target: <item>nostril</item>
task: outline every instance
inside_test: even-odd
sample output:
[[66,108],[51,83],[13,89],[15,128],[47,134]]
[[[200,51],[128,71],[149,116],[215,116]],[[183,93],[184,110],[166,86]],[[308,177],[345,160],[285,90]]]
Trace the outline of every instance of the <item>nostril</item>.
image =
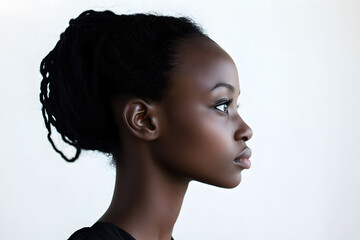
[[245,142],[251,139],[253,134],[253,132],[251,128],[244,122],[240,116],[239,117],[240,121],[238,127],[239,128],[235,131],[234,138],[237,141],[243,141]]

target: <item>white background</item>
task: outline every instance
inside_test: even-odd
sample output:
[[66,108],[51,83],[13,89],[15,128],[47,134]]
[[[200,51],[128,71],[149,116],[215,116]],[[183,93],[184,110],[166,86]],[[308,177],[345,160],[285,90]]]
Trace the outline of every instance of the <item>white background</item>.
[[166,1],[104,0],[100,1],[40,0],[1,0],[0,11],[0,134],[0,239],[66,239],[78,228],[92,225],[107,208],[112,196],[115,174],[105,157],[98,153],[83,153],[80,159],[72,164],[66,163],[52,149],[46,138],[47,132],[43,123],[38,97],[40,80],[39,65],[41,60],[55,45],[71,18],[77,17],[82,11],[89,9],[103,10],[109,9],[119,14],[126,13],[155,11],[160,13],[177,15],[182,14],[192,17],[205,28],[208,34],[232,56],[238,67],[242,94],[240,112],[255,132],[253,138],[248,145],[253,149],[252,168],[243,172],[243,180],[239,187],[231,190],[222,189],[198,183],[191,183],[173,233],[174,239],[237,239],[241,240],[262,239],[274,240],[321,239],[360,239],[360,149],[359,145],[360,129],[360,1],[352,0],[274,0],[202,1],[198,0]]

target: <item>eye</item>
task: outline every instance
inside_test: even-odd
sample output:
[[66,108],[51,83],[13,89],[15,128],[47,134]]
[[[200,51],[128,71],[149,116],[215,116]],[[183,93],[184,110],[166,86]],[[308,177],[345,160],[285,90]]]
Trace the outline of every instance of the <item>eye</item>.
[[224,101],[223,99],[222,102],[215,105],[215,108],[220,111],[224,113],[228,114],[228,110],[229,106],[232,102],[232,99],[231,99]]
[[216,109],[217,109],[225,113],[228,113],[228,104],[225,103],[217,106],[216,105]]

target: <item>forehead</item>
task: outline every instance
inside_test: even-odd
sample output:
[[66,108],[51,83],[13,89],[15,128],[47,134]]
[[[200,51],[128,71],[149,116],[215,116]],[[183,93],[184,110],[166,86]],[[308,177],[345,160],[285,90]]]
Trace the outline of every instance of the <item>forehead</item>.
[[190,39],[178,44],[175,64],[177,65],[172,77],[172,90],[179,91],[196,91],[198,94],[207,93],[218,83],[226,83],[232,85],[237,93],[239,90],[239,86],[237,69],[232,59],[221,47],[211,40],[197,39]]

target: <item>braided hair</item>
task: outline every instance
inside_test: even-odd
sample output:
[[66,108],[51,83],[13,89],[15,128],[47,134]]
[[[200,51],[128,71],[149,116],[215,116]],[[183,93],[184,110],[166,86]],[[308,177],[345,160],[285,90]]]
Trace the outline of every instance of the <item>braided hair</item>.
[[[42,113],[46,127],[48,131],[47,137],[53,148],[68,162],[73,162],[78,158],[82,150],[96,150],[113,156],[121,150],[117,129],[111,108],[111,97],[126,95],[146,98],[157,101],[161,100],[170,84],[170,76],[175,67],[176,44],[182,40],[194,37],[208,38],[201,28],[188,18],[145,14],[117,15],[109,10],[101,12],[89,10],[82,13],[75,19],[71,19],[67,28],[54,48],[42,61],[40,67],[42,78],[40,89],[40,101],[42,105]],[[73,146],[76,150],[75,157],[69,158],[60,150],[56,147],[51,137],[51,129],[52,125],[61,136],[63,141]]]

